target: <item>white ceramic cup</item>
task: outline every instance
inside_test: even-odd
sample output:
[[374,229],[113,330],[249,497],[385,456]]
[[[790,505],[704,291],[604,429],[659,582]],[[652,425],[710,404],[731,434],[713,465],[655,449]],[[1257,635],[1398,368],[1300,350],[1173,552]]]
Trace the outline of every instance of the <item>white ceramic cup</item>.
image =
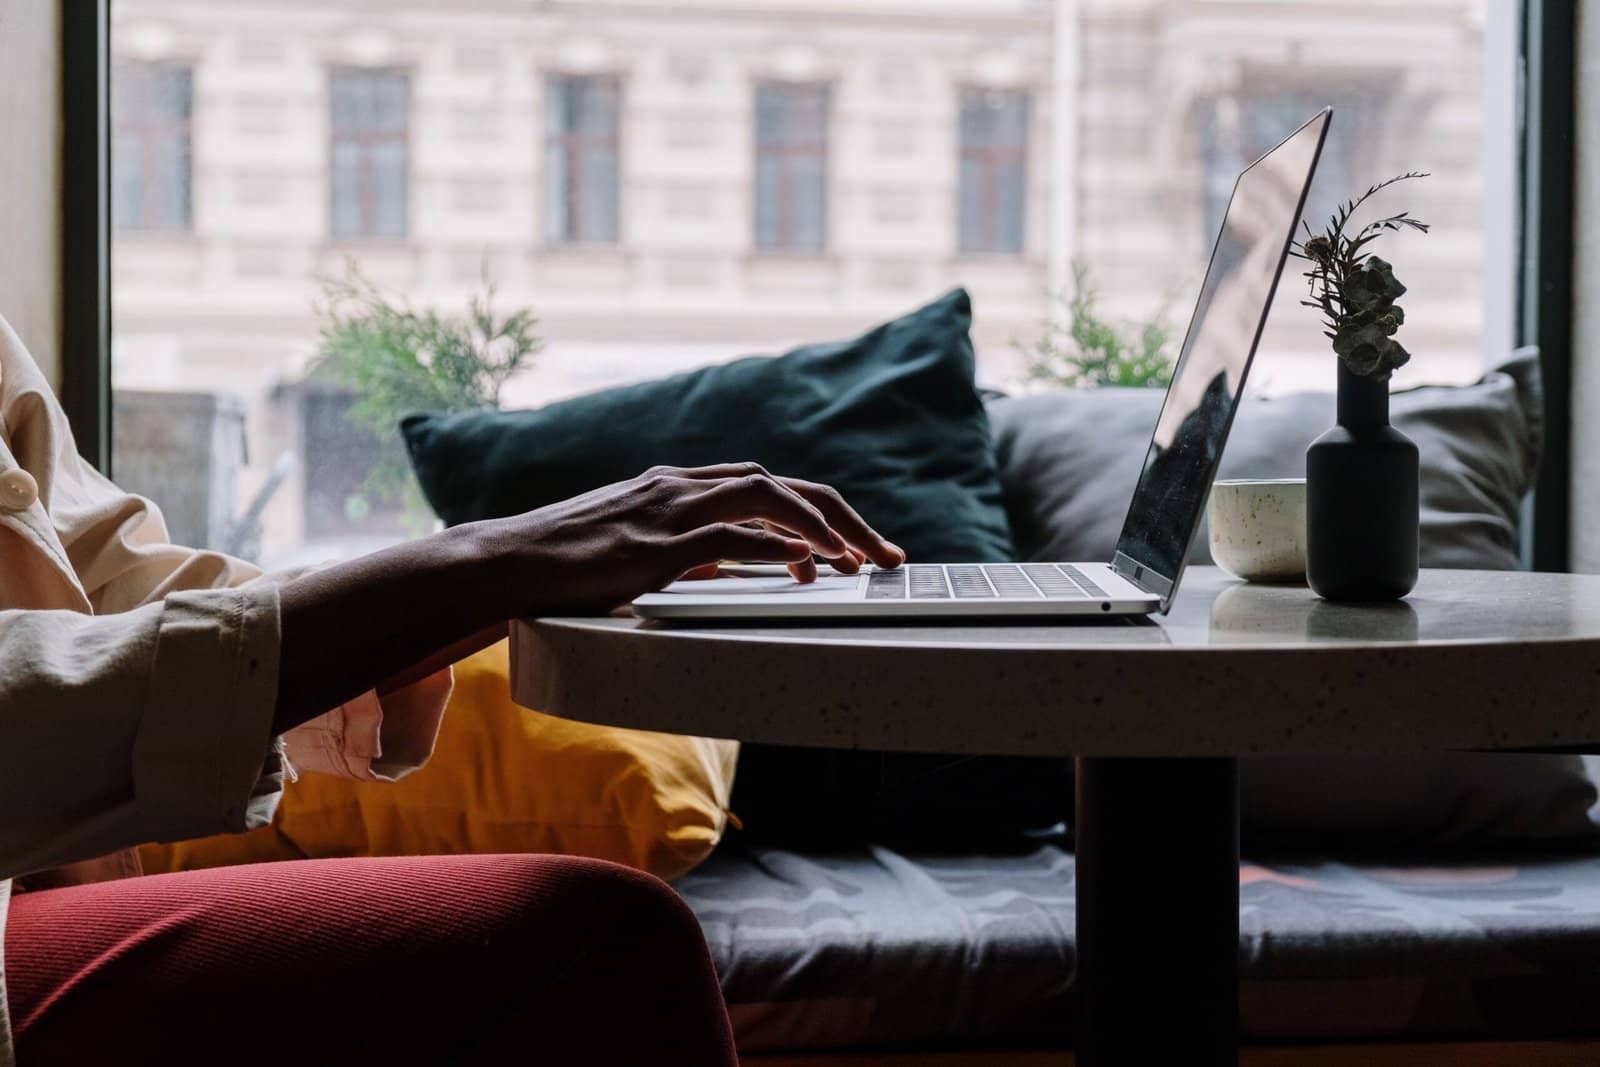
[[1214,563],[1230,574],[1247,581],[1266,582],[1304,581],[1306,572],[1306,484],[1304,479],[1249,480],[1215,481],[1208,506],[1209,546]]

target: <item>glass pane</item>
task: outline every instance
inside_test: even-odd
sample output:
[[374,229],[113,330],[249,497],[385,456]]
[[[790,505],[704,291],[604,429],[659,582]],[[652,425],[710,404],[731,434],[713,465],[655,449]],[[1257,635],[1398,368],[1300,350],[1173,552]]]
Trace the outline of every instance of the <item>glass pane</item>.
[[361,190],[363,166],[363,152],[355,143],[335,143],[332,148],[332,169],[331,176],[332,198],[332,231],[335,237],[348,238],[363,235],[366,227],[362,206]]
[[824,142],[826,131],[827,89],[820,86],[794,87],[789,93],[790,113],[788,140],[793,144],[801,146],[818,147]]
[[754,139],[757,151],[755,182],[755,247],[773,250],[818,251],[826,244],[826,157],[827,87],[814,85],[768,84],[757,86],[754,108]]
[[190,117],[191,99],[191,75],[189,69],[177,67],[167,67],[160,70],[156,80],[155,109],[161,117],[172,120],[186,120]]
[[1014,254],[1022,252],[1027,190],[1026,174],[1028,99],[1026,93],[974,90],[962,93],[959,237],[961,252]]
[[546,235],[551,242],[611,243],[618,239],[619,198],[619,88],[614,78],[561,76],[549,80],[545,111],[547,122]]
[[790,247],[799,250],[812,251],[819,250],[825,245],[825,201],[826,177],[823,171],[822,157],[815,155],[797,155],[792,158],[790,185],[791,230],[789,236]]
[[992,114],[988,104],[988,94],[980,91],[968,90],[962,93],[962,103],[960,121],[960,135],[963,149],[986,146],[991,142]]
[[586,154],[584,178],[581,194],[580,232],[582,240],[592,242],[612,242],[617,239],[618,161],[616,154],[608,149],[598,148]]
[[578,79],[573,87],[575,91],[575,130],[589,137],[600,138],[615,138],[618,124],[616,87],[614,82],[608,79]]
[[143,138],[119,129],[113,136],[112,150],[113,158],[112,210],[112,223],[119,228],[137,228],[145,225],[143,209],[146,183],[146,174],[142,159],[144,144]]
[[389,238],[405,237],[406,231],[407,191],[406,147],[404,143],[391,141],[373,144],[368,161],[372,173],[371,236]]
[[[1434,176],[1385,191],[1374,210],[1415,212],[1434,232],[1386,236],[1378,247],[1408,287],[1401,338],[1415,355],[1397,384],[1470,380],[1482,370],[1486,233],[1509,224],[1485,160],[1486,86],[1516,84],[1505,71],[1485,81],[1484,0],[1399,0],[1350,12],[1331,3],[1177,0],[1130,9],[1123,0],[1014,4],[1005,16],[984,0],[910,0],[852,7],[847,26],[789,0],[742,6],[737,21],[715,6],[632,0],[581,19],[555,7],[490,0],[318,0],[315,18],[285,18],[282,0],[115,0],[112,21],[114,442],[117,475],[167,506],[180,537],[283,564],[332,558],[427,528],[427,506],[389,481],[406,463],[393,426],[417,392],[374,390],[316,369],[326,279],[341,277],[348,257],[396,306],[459,317],[486,276],[496,284],[496,311],[532,310],[544,348],[491,398],[514,407],[866,329],[960,284],[972,291],[978,379],[1014,391],[1031,389],[1021,351],[1059,325],[1075,262],[1089,270],[1100,316],[1130,335],[1154,320],[1180,335],[1236,172],[1326,102],[1337,110],[1310,209],[1317,216],[1376,181],[1413,168]],[[1332,387],[1334,360],[1291,272],[1268,326],[1251,387],[1266,392]],[[1051,136],[1063,105],[1074,107],[1073,157],[1060,160]],[[463,114],[496,137],[456,137]],[[1346,47],[1328,34],[1347,32],[1384,47]],[[915,203],[914,221],[877,205]]]
[[1025,165],[1020,159],[1008,159],[998,163],[995,168],[995,193],[993,235],[992,244],[988,250],[996,253],[1015,254],[1022,252],[1024,243],[1023,228],[1026,199],[1026,178]]
[[546,236],[553,242],[563,242],[576,240],[568,207],[571,188],[571,172],[568,160],[568,147],[564,141],[551,140],[546,161],[545,199]]
[[190,166],[187,137],[167,135],[156,139],[153,178],[156,196],[153,222],[156,227],[166,229],[180,229],[188,227]]
[[780,156],[763,154],[758,156],[755,165],[754,192],[755,216],[754,223],[756,248],[774,249],[782,246],[784,236],[780,229],[781,205],[780,200],[782,185],[781,176],[782,166]]
[[370,122],[371,130],[394,133],[404,133],[407,126],[407,81],[403,74],[386,73],[373,78]]
[[779,145],[784,143],[786,127],[785,121],[788,86],[762,85],[757,87],[754,106],[755,139],[758,146]]
[[182,230],[189,228],[191,191],[190,116],[192,105],[192,74],[188,68],[172,64],[128,61],[116,64],[113,71],[112,140],[113,201],[112,215],[115,226],[130,229]]

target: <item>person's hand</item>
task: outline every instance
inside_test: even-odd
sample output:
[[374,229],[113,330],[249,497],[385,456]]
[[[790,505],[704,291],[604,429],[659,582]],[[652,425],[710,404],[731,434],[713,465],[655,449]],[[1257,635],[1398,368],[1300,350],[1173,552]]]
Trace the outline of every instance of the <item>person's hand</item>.
[[846,575],[856,573],[865,561],[889,568],[903,564],[906,553],[880,536],[829,486],[773,476],[756,463],[742,463],[691,469],[656,467],[641,476],[515,517],[477,524],[483,552],[509,566],[495,569],[509,585],[511,616],[574,610],[605,610],[684,576],[708,576],[721,560],[784,563],[799,582],[817,578],[816,555]]

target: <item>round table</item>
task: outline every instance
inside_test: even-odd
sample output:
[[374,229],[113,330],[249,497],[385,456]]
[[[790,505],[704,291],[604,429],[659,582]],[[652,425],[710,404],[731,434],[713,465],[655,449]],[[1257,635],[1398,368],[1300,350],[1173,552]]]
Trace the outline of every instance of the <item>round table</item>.
[[[524,620],[512,627],[512,689],[517,702],[562,717],[626,727],[782,744],[973,754],[1076,756],[1078,1062],[1086,1067],[1114,1062],[1234,1063],[1237,1056],[1238,820],[1237,757],[1244,755],[1582,747],[1600,738],[1600,576],[1425,570],[1411,597],[1389,604],[1334,604],[1299,586],[1247,585],[1213,568],[1190,568],[1170,615],[1126,620],[1088,619],[1044,623],[664,624],[619,617]],[[1188,872],[1183,893],[1164,894],[1173,870]]]

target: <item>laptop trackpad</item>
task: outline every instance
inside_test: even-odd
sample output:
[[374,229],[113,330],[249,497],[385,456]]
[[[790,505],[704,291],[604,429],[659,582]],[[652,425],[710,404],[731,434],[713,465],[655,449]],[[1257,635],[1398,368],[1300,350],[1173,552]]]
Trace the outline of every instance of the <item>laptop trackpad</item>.
[[767,577],[721,577],[713,579],[681,581],[670,584],[662,592],[668,595],[709,596],[728,595],[758,596],[821,594],[835,597],[856,591],[861,580],[859,576],[825,575],[810,583],[800,583],[787,575]]

